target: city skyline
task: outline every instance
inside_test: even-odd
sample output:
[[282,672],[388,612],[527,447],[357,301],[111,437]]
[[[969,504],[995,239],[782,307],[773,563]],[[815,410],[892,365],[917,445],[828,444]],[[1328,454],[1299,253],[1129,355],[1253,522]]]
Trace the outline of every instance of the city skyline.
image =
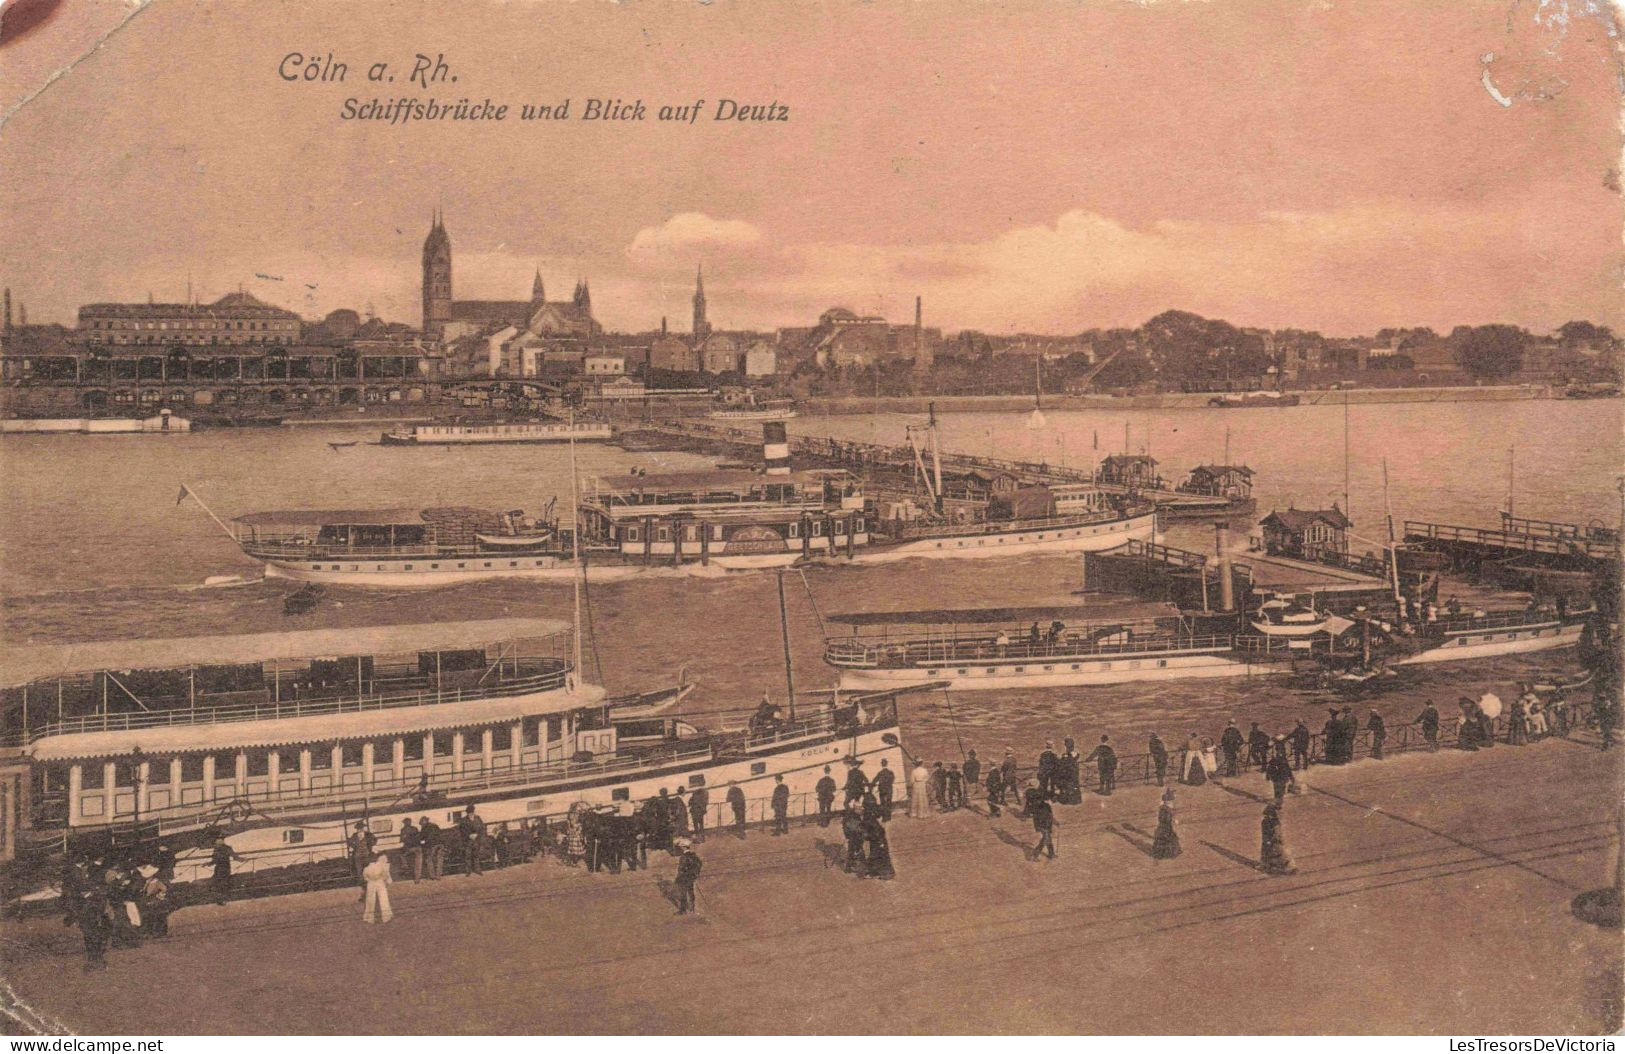
[[[457,248],[459,297],[524,298],[537,268],[555,285],[588,278],[595,311],[609,330],[685,329],[696,264],[705,264],[710,323],[726,330],[808,324],[832,305],[906,322],[921,295],[929,324],[951,331],[1066,333],[1139,324],[1170,307],[1250,326],[1366,336],[1381,328],[1510,322],[1544,333],[1573,318],[1621,327],[1617,114],[1607,24],[1596,16],[1544,22],[1539,10],[1470,3],[1440,10],[1279,0],[1238,13],[1228,5],[1090,3],[1060,22],[1043,3],[924,19],[903,10],[819,6],[710,18],[702,6],[587,14],[565,7],[480,9],[481,35],[458,34],[450,15],[427,8],[417,30],[329,17],[319,44],[360,73],[372,59],[408,60],[438,36],[462,81],[443,95],[535,102],[590,98],[789,100],[791,121],[736,128],[706,118],[690,126],[537,125],[360,127],[337,118],[343,99],[384,94],[365,84],[284,83],[279,60],[314,43],[277,32],[274,6],[218,20],[185,5],[155,3],[4,123],[0,138],[6,229],[0,232],[0,272],[34,320],[70,323],[80,302],[215,297],[239,287],[312,320],[342,306],[413,324],[419,317],[418,258],[431,211],[442,207]],[[171,33],[197,42],[184,66],[147,65],[134,57]],[[63,183],[102,188],[93,199],[56,193]],[[881,40],[919,64],[887,65]],[[237,93],[195,91],[198,84],[236,84]],[[922,67],[956,72],[922,80],[907,73]],[[115,114],[92,100],[126,98]]]

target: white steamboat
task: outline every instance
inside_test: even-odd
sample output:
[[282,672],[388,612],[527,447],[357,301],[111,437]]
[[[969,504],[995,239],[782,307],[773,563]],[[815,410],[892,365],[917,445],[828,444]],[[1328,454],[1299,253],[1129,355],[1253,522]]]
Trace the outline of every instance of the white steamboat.
[[790,718],[727,725],[704,734],[680,722],[653,720],[649,696],[631,699],[623,721],[602,688],[579,681],[568,623],[512,619],[441,625],[411,625],[19,648],[0,651],[6,730],[23,765],[9,769],[22,858],[42,859],[54,852],[160,839],[179,851],[178,879],[202,878],[210,841],[217,833],[256,870],[302,865],[344,856],[346,829],[363,817],[385,850],[394,846],[402,821],[427,815],[445,826],[472,804],[489,825],[561,816],[577,803],[626,810],[663,790],[707,788],[717,810],[730,783],[743,788],[752,821],[761,818],[778,776],[803,810],[825,765],[853,756],[873,775],[882,759],[901,772],[895,704],[891,697],[855,698],[792,710]]

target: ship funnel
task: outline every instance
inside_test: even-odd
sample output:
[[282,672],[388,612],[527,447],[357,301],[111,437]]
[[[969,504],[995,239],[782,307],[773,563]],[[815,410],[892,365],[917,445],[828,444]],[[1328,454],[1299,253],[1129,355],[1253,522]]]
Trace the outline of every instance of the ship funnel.
[[785,425],[783,421],[770,421],[763,424],[763,451],[764,469],[767,474],[779,475],[790,474],[790,454]]

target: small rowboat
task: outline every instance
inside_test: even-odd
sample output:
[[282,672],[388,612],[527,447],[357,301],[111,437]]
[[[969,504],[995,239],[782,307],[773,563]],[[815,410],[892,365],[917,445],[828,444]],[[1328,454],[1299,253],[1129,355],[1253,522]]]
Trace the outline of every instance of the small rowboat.
[[1594,677],[1594,672],[1589,670],[1577,676],[1566,680],[1557,680],[1532,683],[1531,689],[1538,694],[1550,694],[1559,691],[1568,691],[1583,687],[1591,682]]
[[358,445],[358,441],[337,442],[330,441],[326,444],[333,450],[351,447]]
[[513,534],[499,534],[475,533],[476,540],[483,546],[495,549],[513,549],[533,547],[546,541],[553,535],[550,529]]

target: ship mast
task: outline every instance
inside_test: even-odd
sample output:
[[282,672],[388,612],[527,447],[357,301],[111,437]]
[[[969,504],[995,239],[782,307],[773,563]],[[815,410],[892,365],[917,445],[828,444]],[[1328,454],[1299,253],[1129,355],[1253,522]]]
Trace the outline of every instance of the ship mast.
[[582,564],[579,540],[580,526],[580,513],[575,442],[575,413],[572,407],[568,418],[571,492],[572,527],[572,558],[577,573],[573,576],[574,590],[574,603],[573,664],[578,685],[582,676],[583,647],[582,642],[582,582],[586,571]]

